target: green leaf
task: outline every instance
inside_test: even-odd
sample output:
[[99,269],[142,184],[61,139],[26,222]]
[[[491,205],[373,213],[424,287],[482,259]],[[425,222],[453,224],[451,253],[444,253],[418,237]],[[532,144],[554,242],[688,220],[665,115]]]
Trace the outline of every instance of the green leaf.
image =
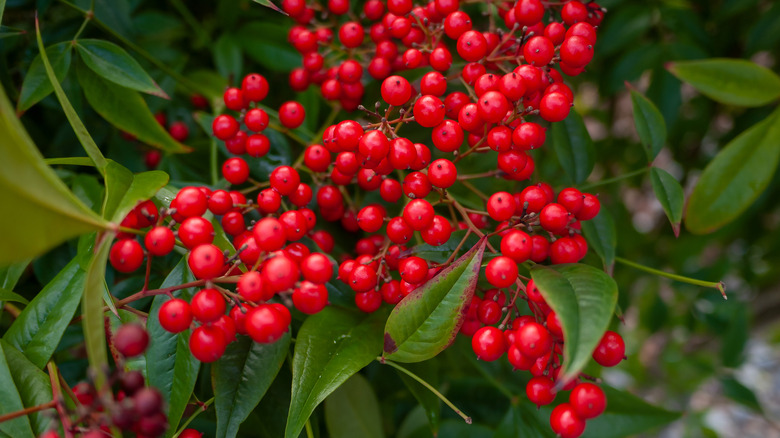
[[275,11],[285,15],[289,15],[274,4],[274,3],[269,0],[253,0],[254,2],[272,9]]
[[105,277],[106,265],[114,233],[106,233],[102,238],[88,264],[82,298],[82,324],[87,354],[91,368],[99,372],[96,373],[95,386],[99,391],[105,383],[105,375],[99,371],[108,366],[105,332],[105,323],[103,306],[104,302],[103,296],[106,289]]
[[680,184],[674,177],[664,170],[659,168],[653,167],[650,173],[651,183],[655,194],[670,221],[676,237],[679,236],[681,222],[684,204],[684,193]]
[[[407,250],[410,255],[418,256],[432,262],[439,263],[443,263],[448,260],[453,251],[457,248],[466,233],[466,230],[459,230],[453,232],[449,240],[440,246],[434,246],[423,243],[412,247]],[[478,242],[479,238],[473,233],[471,233],[466,243],[466,247],[474,247]]]
[[639,135],[641,142],[645,149],[649,161],[652,161],[658,154],[665,144],[667,136],[666,124],[663,117],[658,109],[653,102],[635,90],[631,90],[631,97],[632,101],[635,126]]
[[[189,330],[175,335],[163,329],[159,322],[159,308],[170,299],[167,295],[158,295],[153,300],[147,321],[146,328],[152,341],[145,352],[146,362],[146,373],[150,386],[157,388],[161,393],[167,407],[169,426],[166,436],[170,437],[174,434],[195,386],[200,366],[200,362],[191,355],[188,344]],[[161,288],[169,287],[188,283],[195,280],[187,265],[186,257],[183,257],[162,283]],[[192,294],[192,289],[181,289],[173,292],[174,297],[188,300]]]
[[747,60],[736,59],[715,58],[697,61],[674,62],[667,67],[669,71],[681,80],[688,83],[708,97],[721,103],[739,106],[763,106],[780,98],[780,77],[770,70]]
[[20,351],[38,367],[43,368],[57,347],[79,304],[83,292],[86,279],[86,273],[79,263],[79,259],[73,259],[55,278],[42,289],[16,319],[5,334],[3,339]]
[[285,433],[285,438],[294,438],[298,436],[312,412],[322,401],[351,376],[374,360],[381,353],[382,343],[382,329],[385,319],[386,312],[380,311],[368,314],[352,310],[328,306],[320,312],[307,318],[301,327],[296,338],[293,360],[293,372],[292,395]]
[[29,304],[29,301],[20,295],[13,292],[9,290],[0,288],[0,302],[4,301],[8,301],[21,303],[25,305]]
[[77,76],[87,100],[94,110],[110,123],[119,129],[134,135],[141,141],[152,146],[168,152],[177,153],[188,152],[190,148],[174,140],[170,135],[156,120],[140,94],[127,88],[119,86],[100,77],[81,63],[77,63]]
[[621,391],[604,385],[600,386],[604,390],[607,400],[607,406],[605,412],[597,418],[589,420],[582,438],[620,438],[642,433],[672,422],[680,417],[680,413],[670,411],[648,404],[643,400],[629,393]]
[[[6,358],[5,347],[0,342],[0,401],[0,415],[18,411],[24,409],[23,403],[12,376],[12,371]],[[5,421],[0,423],[0,431],[15,438],[35,437],[28,416],[22,416],[11,420]]]
[[617,301],[618,291],[615,281],[604,272],[588,265],[576,264],[565,264],[552,266],[535,265],[531,270],[531,277],[549,305],[556,313],[560,321],[566,341],[564,345],[564,360],[561,371],[562,385],[577,376],[580,370],[588,363],[595,348],[607,329],[613,315]]
[[106,179],[107,194],[105,201],[103,215],[112,222],[118,223],[141,201],[151,199],[157,192],[167,184],[169,179],[167,173],[160,171],[148,171],[133,175],[130,171],[117,163],[111,161],[107,170]]
[[[54,89],[51,82],[48,78],[47,73],[39,54],[33,60],[22,84],[19,99],[17,103],[17,112],[24,112],[38,102],[50,94]],[[71,64],[72,46],[71,41],[67,41],[52,45],[45,49],[58,83],[64,80]]]
[[103,78],[121,86],[163,98],[168,99],[167,95],[144,70],[139,63],[120,47],[108,41],[93,39],[79,39],[75,45],[85,65]]
[[555,152],[562,167],[573,183],[579,184],[585,181],[590,174],[595,164],[595,152],[593,142],[585,126],[583,118],[573,109],[562,122],[552,124],[552,139]]
[[601,208],[598,215],[590,220],[581,222],[583,232],[590,246],[602,259],[606,272],[611,274],[614,265],[617,240],[617,236],[616,227],[613,218],[605,208]]
[[[24,406],[28,407],[35,406],[50,402],[52,398],[51,384],[48,375],[31,362],[18,350],[1,339],[0,343],[8,365],[13,372],[13,380]],[[29,419],[36,435],[41,436],[47,429],[52,418],[44,412],[29,413]]]
[[283,73],[289,72],[292,68],[301,65],[301,55],[292,48],[285,38],[287,28],[281,23],[253,21],[240,28],[236,35],[242,45],[247,56],[272,72]]
[[36,36],[39,50],[42,62],[49,80],[69,122],[86,153],[92,160],[100,173],[104,174],[107,162],[102,153],[92,138],[68,99],[58,80],[46,54],[43,44],[37,19],[36,16]]
[[217,422],[217,437],[234,437],[238,432],[239,426],[259,403],[275,378],[286,358],[291,340],[289,332],[276,342],[271,344],[260,344],[243,335],[237,341],[229,345],[224,355],[212,368],[214,385]]
[[465,318],[465,313],[476,287],[486,242],[483,238],[480,242],[429,281],[414,291],[397,304],[388,318],[385,329],[383,358],[390,359],[399,362],[418,362],[432,358],[449,346],[454,340]]
[[721,379],[722,390],[725,396],[743,405],[760,413],[764,413],[759,400],[754,392],[754,391],[744,385],[733,377],[725,377]]
[[780,159],[780,110],[776,110],[764,120],[756,124],[742,133],[725,146],[707,166],[703,172],[690,196],[686,211],[685,224],[687,229],[694,234],[703,234],[711,232],[731,222],[750,206],[768,185],[774,174]]
[[77,199],[51,168],[46,165],[41,154],[35,146],[14,112],[3,88],[0,92],[0,142],[3,146],[3,158],[0,162],[0,204],[14,206],[14,214],[0,215],[0,228],[14,231],[5,234],[0,241],[0,266],[24,260],[40,254],[68,239],[107,226],[103,220]]
[[330,437],[335,438],[374,437],[383,437],[382,420],[378,400],[370,383],[361,374],[355,374],[345,382],[328,397],[325,402],[325,417],[327,429]]
[[[432,434],[437,435],[441,418],[441,402],[437,395],[403,372],[396,373],[401,379],[412,394],[418,401],[425,412]],[[404,367],[434,387],[438,387],[439,375],[439,369],[438,362],[434,360],[430,360],[421,362],[409,364]]]
[[0,268],[0,288],[11,290],[15,287],[19,279],[30,263],[30,259],[29,259]]
[[214,63],[220,75],[226,78],[233,78],[236,82],[242,77],[243,63],[243,53],[241,49],[240,42],[232,34],[224,33],[214,44],[213,51]]

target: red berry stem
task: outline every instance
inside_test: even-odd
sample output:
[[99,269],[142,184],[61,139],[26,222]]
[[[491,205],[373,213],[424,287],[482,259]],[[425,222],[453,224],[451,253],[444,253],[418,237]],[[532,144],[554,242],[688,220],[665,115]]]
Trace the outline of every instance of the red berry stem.
[[56,407],[56,403],[53,399],[52,401],[42,404],[35,406],[30,407],[17,411],[11,412],[6,414],[0,415],[0,423],[11,420],[15,418],[23,416],[44,410],[50,409]]
[[220,283],[237,283],[240,277],[241,276],[232,276],[228,277],[224,277],[212,279],[203,279],[165,288],[148,290],[138,292],[126,298],[121,300],[116,303],[117,307],[123,307],[128,304],[135,301],[146,297],[158,295],[167,294],[177,290],[203,286],[208,281]]
[[[73,434],[71,431],[72,425],[68,414],[64,405],[64,399],[62,395],[60,383],[62,377],[61,376],[54,362],[47,362],[52,391],[52,397],[63,428],[65,438],[73,438]],[[77,400],[71,391],[70,395],[73,400]]]

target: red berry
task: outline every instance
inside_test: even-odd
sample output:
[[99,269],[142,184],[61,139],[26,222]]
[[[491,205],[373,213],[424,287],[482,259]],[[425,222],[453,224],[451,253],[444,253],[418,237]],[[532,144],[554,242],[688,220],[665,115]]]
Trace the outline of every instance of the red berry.
[[188,264],[195,277],[199,279],[208,279],[217,277],[222,274],[225,259],[221,250],[212,244],[204,244],[195,248],[189,253]]
[[205,325],[195,328],[190,337],[189,343],[190,349],[194,357],[200,361],[206,363],[213,362],[219,359],[224,353],[227,343],[223,332],[220,328],[210,325]]
[[174,298],[163,303],[159,310],[159,321],[161,326],[167,331],[174,333],[179,333],[189,328],[192,321],[193,317],[189,303],[182,299]]
[[151,255],[160,256],[164,256],[170,253],[173,249],[175,245],[175,237],[172,231],[168,227],[162,226],[157,226],[148,231],[144,239],[144,243],[147,250]]
[[450,160],[442,158],[434,161],[431,164],[428,171],[428,178],[432,185],[441,188],[447,188],[453,185],[457,178],[457,168]]
[[246,99],[253,102],[258,102],[263,100],[267,96],[269,89],[269,84],[263,75],[252,73],[244,77],[242,81],[242,90]]
[[355,302],[357,307],[362,311],[367,313],[371,313],[379,309],[382,303],[382,293],[372,290],[355,294]]
[[485,275],[489,283],[496,288],[503,288],[511,286],[517,280],[518,270],[517,264],[511,259],[505,256],[499,256],[489,261],[485,270]]
[[292,298],[295,308],[306,314],[314,314],[319,312],[327,305],[328,299],[328,293],[324,284],[317,284],[307,281],[303,281],[298,288],[293,291]]
[[541,100],[539,105],[540,115],[543,119],[549,122],[558,122],[564,120],[568,115],[570,111],[572,103],[562,92],[552,92],[544,95]]
[[110,251],[109,258],[111,265],[118,271],[124,273],[130,273],[140,268],[143,263],[144,257],[143,250],[140,244],[134,239],[122,239],[113,244]]
[[472,348],[476,355],[480,360],[493,361],[501,357],[507,349],[507,345],[502,332],[498,328],[490,326],[486,326],[479,329],[472,337]]
[[227,115],[219,115],[214,120],[212,124],[213,134],[219,139],[225,141],[236,135],[240,128],[239,124],[233,116]]
[[597,417],[603,413],[606,407],[606,398],[602,389],[598,386],[592,383],[585,382],[576,385],[572,390],[569,397],[570,404],[577,416],[585,420]]
[[555,233],[563,231],[569,223],[569,214],[568,210],[559,204],[555,203],[547,204],[541,211],[540,216],[540,225],[546,230]]
[[208,288],[197,292],[193,297],[190,304],[193,316],[199,321],[203,323],[216,321],[220,316],[224,315],[226,308],[226,303],[224,297],[216,289]]
[[255,342],[264,344],[273,343],[282,337],[289,329],[289,312],[286,307],[270,305],[261,305],[248,311],[245,320],[245,326],[249,335]]
[[491,218],[499,222],[509,220],[514,214],[516,209],[515,200],[513,196],[507,192],[497,192],[490,196],[487,202],[487,211]]
[[405,206],[403,212],[403,219],[413,230],[420,231],[426,228],[432,223],[434,215],[434,210],[430,203],[423,199],[414,199]]
[[290,129],[294,129],[300,126],[303,122],[305,118],[305,109],[301,104],[295,101],[289,101],[284,103],[283,103],[279,110],[279,119],[283,126]]
[[291,289],[295,284],[299,277],[299,269],[295,262],[283,255],[277,255],[266,262],[263,268],[262,277],[264,283],[271,293],[279,292]]
[[284,228],[281,222],[275,218],[271,217],[267,217],[257,222],[253,229],[253,234],[255,238],[255,241],[261,250],[269,252],[278,250],[282,248],[286,241],[286,237]]
[[585,428],[585,421],[577,416],[569,403],[564,403],[555,407],[551,413],[550,422],[552,430],[562,438],[578,438],[583,432]]
[[468,62],[475,62],[480,60],[487,55],[487,42],[482,33],[472,30],[468,30],[460,35],[457,40],[457,50],[459,55]]
[[501,253],[518,263],[522,263],[530,258],[532,252],[533,246],[531,237],[523,231],[514,229],[510,231],[502,237],[500,247]]
[[134,357],[143,353],[146,349],[149,342],[149,336],[145,329],[139,323],[129,323],[123,325],[119,328],[114,336],[113,342],[114,346],[119,353],[126,357]]
[[537,377],[533,377],[528,383],[526,387],[526,392],[528,399],[539,407],[550,404],[555,398],[556,394],[554,391],[554,383],[552,379],[548,377],[541,376]]
[[390,105],[395,106],[402,106],[408,101],[411,96],[412,90],[411,86],[407,80],[403,77],[394,75],[386,78],[381,85],[381,95],[383,100]]
[[594,360],[601,365],[607,367],[612,367],[618,364],[624,359],[625,353],[625,344],[623,339],[618,333],[611,331],[606,331],[593,353]]
[[517,330],[515,342],[522,354],[530,358],[535,359],[549,353],[552,347],[552,339],[548,330],[543,326],[535,322],[528,322]]
[[[191,249],[202,244],[212,243],[214,236],[214,229],[210,221],[199,216],[190,217],[183,221],[179,228],[178,233],[179,238],[186,248]],[[167,227],[161,227],[156,227],[156,229],[164,229],[170,231]],[[169,242],[172,248],[174,242]],[[158,231],[164,233],[163,230]]]
[[413,109],[414,116],[417,123],[424,127],[431,128],[438,125],[444,120],[445,114],[445,107],[441,100],[437,97],[432,95],[424,95],[415,102]]
[[176,208],[177,213],[184,217],[200,216],[204,214],[208,207],[208,200],[206,195],[200,190],[194,187],[185,187],[180,190],[174,199],[175,207],[172,204],[172,208]]

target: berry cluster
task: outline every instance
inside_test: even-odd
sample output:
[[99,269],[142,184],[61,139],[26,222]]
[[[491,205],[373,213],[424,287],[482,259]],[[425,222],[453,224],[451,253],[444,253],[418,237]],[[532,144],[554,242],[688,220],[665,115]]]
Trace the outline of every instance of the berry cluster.
[[[269,95],[269,82],[257,72],[244,77],[239,87],[228,88],[222,97],[230,113],[216,116],[212,131],[232,155],[221,167],[225,181],[241,191],[185,186],[161,214],[149,203],[141,203],[121,225],[145,232],[144,243],[149,256],[165,256],[178,244],[189,250],[188,266],[202,287],[189,301],[172,297],[160,308],[159,323],[174,334],[193,328],[189,345],[194,356],[205,363],[217,360],[237,334],[248,335],[258,343],[273,343],[289,331],[292,307],[305,314],[319,313],[328,303],[327,282],[331,280],[335,264],[327,254],[338,252],[338,278],[353,291],[356,307],[373,313],[385,303],[393,306],[453,262],[471,235],[493,237],[500,245],[486,244],[493,255],[481,273],[492,288],[474,296],[459,333],[472,337],[473,350],[481,360],[495,360],[507,353],[510,364],[534,375],[527,389],[529,399],[540,406],[551,403],[556,395],[564,337],[559,321],[531,280],[520,275],[520,263],[577,263],[589,250],[579,224],[599,214],[599,198],[569,186],[556,193],[547,182],[528,183],[535,171],[533,152],[545,143],[547,125],[567,118],[575,96],[563,78],[580,74],[591,60],[603,11],[595,2],[548,3],[537,0],[490,3],[507,28],[502,30],[491,20],[489,30],[479,31],[458,0],[436,0],[418,7],[411,0],[365,1],[360,18],[349,14],[349,0],[329,0],[325,6],[300,0],[284,0],[281,7],[299,23],[288,33],[290,43],[302,54],[303,65],[289,74],[290,88],[300,91],[317,84],[324,98],[357,115],[323,128],[321,144],[308,145],[294,164],[275,167],[267,181],[253,181],[244,155],[255,158],[266,156],[272,145],[264,129],[290,130],[302,125],[306,113],[300,102],[288,101],[278,109],[279,127],[260,103]],[[607,402],[598,386],[577,379],[564,385],[571,397],[552,412],[552,429],[564,438],[575,438],[583,432],[586,420],[601,414]],[[123,273],[139,269],[143,262],[143,248],[132,236],[122,236],[111,251],[111,264]],[[593,356],[602,366],[614,366],[622,360],[625,348],[621,336],[608,331]],[[449,243],[458,229],[466,232],[446,262],[434,262],[415,253],[415,242],[437,247]],[[471,154],[488,154],[496,168],[483,174],[462,174],[457,165]],[[319,224],[320,219],[359,235],[352,251],[337,250],[333,236]],[[369,79],[381,80],[381,100],[370,109],[361,105]],[[466,208],[454,194],[456,188],[469,190],[484,200],[484,209]],[[513,190],[482,193],[469,180],[496,178]],[[232,239],[234,254],[214,245],[214,226],[220,226]],[[407,80],[403,70],[429,68],[419,80]],[[321,252],[314,252],[301,241],[307,236]],[[411,124],[417,131],[401,136],[401,128]],[[519,299],[528,302],[528,311],[519,309]],[[208,211],[217,218],[212,222],[203,217]]]
[[[61,405],[69,420],[67,434],[86,438],[98,438],[112,435],[111,427],[134,433],[139,437],[158,437],[163,435],[169,424],[163,410],[163,399],[161,393],[155,388],[145,386],[145,379],[142,373],[136,370],[124,371],[123,358],[130,358],[143,354],[149,343],[149,336],[140,324],[131,323],[121,326],[113,337],[111,344],[117,355],[117,368],[109,375],[104,389],[99,391],[92,382],[81,382],[73,387],[72,393],[78,403],[74,411],[67,411],[66,405]],[[58,431],[53,429],[43,434],[42,438],[60,438]],[[202,435],[193,430],[188,430],[187,434],[179,435],[191,438],[197,438]]]

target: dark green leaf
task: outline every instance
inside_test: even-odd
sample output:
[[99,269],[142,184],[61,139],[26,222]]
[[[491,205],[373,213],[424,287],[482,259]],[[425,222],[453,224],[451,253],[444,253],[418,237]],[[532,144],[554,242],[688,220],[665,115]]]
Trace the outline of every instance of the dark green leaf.
[[620,438],[645,432],[671,422],[680,417],[680,413],[668,411],[649,404],[634,395],[605,386],[601,386],[607,398],[607,406],[605,412],[600,416],[594,419],[588,420],[585,432],[581,438]]
[[606,56],[617,52],[621,49],[629,46],[648,30],[652,26],[654,11],[650,5],[643,3],[638,3],[634,4],[628,3],[617,9],[604,23],[603,29],[600,29],[597,53],[601,56]]
[[585,181],[590,174],[595,164],[595,154],[593,142],[585,126],[583,118],[573,109],[566,119],[558,123],[554,123],[552,127],[552,137],[554,149],[560,163],[566,173],[575,184],[579,184]]
[[379,311],[370,314],[329,306],[320,312],[307,318],[301,327],[296,338],[293,360],[292,398],[285,433],[286,438],[296,438],[314,409],[330,394],[351,376],[367,365],[380,354],[382,347],[382,328],[385,321],[386,312]]
[[29,304],[29,301],[20,295],[6,289],[0,288],[0,302],[4,301],[8,301],[21,303],[26,305]]
[[780,156],[780,110],[776,110],[765,119],[742,133],[725,146],[707,166],[703,172],[690,196],[686,211],[685,224],[688,230],[695,234],[702,234],[711,232],[729,223],[746,210],[764,190],[774,175]]
[[14,214],[0,215],[0,228],[15,231],[7,233],[0,241],[0,266],[27,259],[40,254],[70,238],[104,227],[105,222],[76,198],[45,162],[22,125],[16,117],[3,88],[0,92],[0,142],[3,146],[3,158],[0,162],[0,203],[14,206]]
[[73,259],[54,279],[43,288],[15,320],[3,337],[4,340],[22,352],[39,368],[43,368],[55,350],[65,330],[73,317],[82,295],[86,278],[85,270],[80,266],[77,259]]
[[519,404],[511,406],[503,420],[499,426],[493,438],[513,438],[517,437],[528,438],[552,438],[556,436],[549,425],[544,422],[542,418],[543,414],[539,413],[538,409],[527,400],[523,400]]
[[226,78],[233,78],[234,82],[240,80],[243,68],[243,53],[241,49],[240,42],[233,35],[225,33],[214,44],[213,53],[214,63],[220,75]]
[[[425,411],[431,431],[436,436],[441,418],[441,402],[437,395],[403,372],[396,372],[412,394],[418,401],[420,405]],[[407,369],[434,387],[438,387],[439,375],[439,369],[438,362],[434,360],[422,361],[424,362],[413,363],[405,365]]]
[[[13,380],[24,406],[28,407],[35,406],[50,402],[52,398],[51,384],[48,375],[32,363],[18,350],[3,340],[0,341],[7,363],[12,372]],[[29,419],[36,435],[40,436],[46,431],[52,418],[44,411],[29,414]]]
[[99,172],[103,174],[107,165],[107,161],[94,141],[73,107],[61,86],[49,61],[45,50],[43,44],[36,17],[36,34],[38,46],[42,62],[49,80],[68,120],[76,135],[90,159],[91,158]]
[[[0,415],[21,410],[25,407],[23,403],[12,376],[13,374],[8,362],[4,351],[5,347],[0,342],[0,401]],[[0,431],[15,438],[35,437],[28,416],[22,416],[11,420],[5,421],[0,423]]]
[[564,382],[576,377],[590,359],[593,351],[607,329],[613,315],[617,301],[618,291],[615,281],[602,271],[587,265],[575,264],[566,264],[551,266],[535,265],[531,270],[531,277],[549,305],[556,313],[560,321],[566,341],[564,345],[564,360],[561,371],[561,378]]
[[[169,426],[166,436],[171,437],[176,429],[192,394],[197,378],[200,362],[191,355],[188,344],[189,330],[175,335],[163,329],[159,322],[159,310],[163,303],[171,299],[165,295],[158,295],[153,300],[146,327],[152,341],[145,352],[146,362],[146,373],[150,386],[157,388],[161,393],[166,403]],[[184,284],[195,280],[188,267],[185,256],[174,268],[162,283],[161,288]],[[191,289],[181,289],[173,292],[174,297],[188,300],[191,295]]]
[[583,232],[590,246],[602,259],[606,272],[611,274],[615,259],[615,250],[617,243],[617,235],[615,223],[611,215],[606,209],[602,207],[597,216],[590,220],[581,222]]
[[[20,95],[17,105],[17,112],[24,112],[38,102],[50,94],[53,90],[52,82],[48,79],[46,71],[40,55],[38,55],[33,60],[25,77],[20,91]],[[72,45],[70,41],[67,41],[52,45],[45,49],[58,83],[64,80],[70,66],[72,51],[71,53]]]
[[83,62],[93,71],[103,78],[121,86],[167,99],[167,95],[144,70],[139,63],[120,47],[108,41],[93,39],[79,39],[76,46]]
[[95,382],[96,388],[101,389],[105,381],[105,375],[99,371],[108,365],[106,342],[104,324],[104,293],[106,289],[105,278],[106,265],[114,234],[109,233],[103,236],[88,264],[82,298],[82,324],[87,354],[90,366],[97,371]]
[[631,97],[632,101],[635,126],[639,135],[640,140],[646,151],[649,161],[652,161],[658,154],[665,144],[667,136],[667,131],[665,122],[660,112],[652,102],[644,96],[635,90],[631,90]]
[[751,335],[750,328],[750,310],[745,303],[741,302],[729,306],[729,319],[724,328],[720,323],[719,325],[721,340],[721,359],[723,366],[731,368],[737,368],[743,363],[746,358],[745,350]]
[[275,378],[288,354],[291,336],[288,331],[283,338],[272,344],[260,344],[243,335],[237,341],[229,345],[224,355],[212,368],[213,376],[217,422],[217,437],[234,437],[238,432],[239,426],[259,403]]
[[273,72],[285,73],[296,67],[301,65],[301,55],[297,52],[285,41],[286,27],[280,23],[254,21],[240,28],[236,36],[241,41],[245,54],[267,69]]
[[134,135],[141,141],[164,151],[177,153],[186,152],[189,148],[173,139],[170,135],[156,120],[140,94],[132,90],[117,85],[101,78],[81,63],[77,63],[77,75],[87,100],[94,110],[110,123],[119,129]]
[[721,379],[721,383],[724,395],[729,398],[743,405],[760,413],[764,412],[759,401],[753,390],[747,387],[732,377],[726,377]]
[[763,106],[780,98],[780,77],[770,70],[747,60],[735,59],[716,58],[696,61],[675,62],[668,66],[669,71],[683,81],[688,83],[708,97],[721,103],[740,106]]
[[[453,251],[457,248],[466,233],[465,229],[453,232],[449,240],[440,246],[434,246],[423,243],[412,247],[408,249],[409,255],[418,256],[435,263],[442,263],[448,260]],[[472,247],[476,245],[479,239],[474,233],[471,233],[464,247]]]
[[325,416],[327,428],[330,438],[375,437],[383,437],[382,421],[378,400],[370,383],[361,374],[355,374],[345,382],[328,397],[325,402]]
[[418,362],[432,358],[449,346],[454,340],[465,318],[465,313],[476,287],[486,242],[484,238],[480,242],[429,281],[415,290],[396,305],[387,321],[385,329],[383,357],[400,362]]
[[30,263],[29,259],[0,268],[0,288],[11,290],[15,287],[20,278]]
[[650,174],[651,181],[654,193],[661,204],[669,219],[674,230],[675,236],[679,236],[681,222],[684,204],[684,193],[680,184],[672,175],[660,168],[652,167]]

